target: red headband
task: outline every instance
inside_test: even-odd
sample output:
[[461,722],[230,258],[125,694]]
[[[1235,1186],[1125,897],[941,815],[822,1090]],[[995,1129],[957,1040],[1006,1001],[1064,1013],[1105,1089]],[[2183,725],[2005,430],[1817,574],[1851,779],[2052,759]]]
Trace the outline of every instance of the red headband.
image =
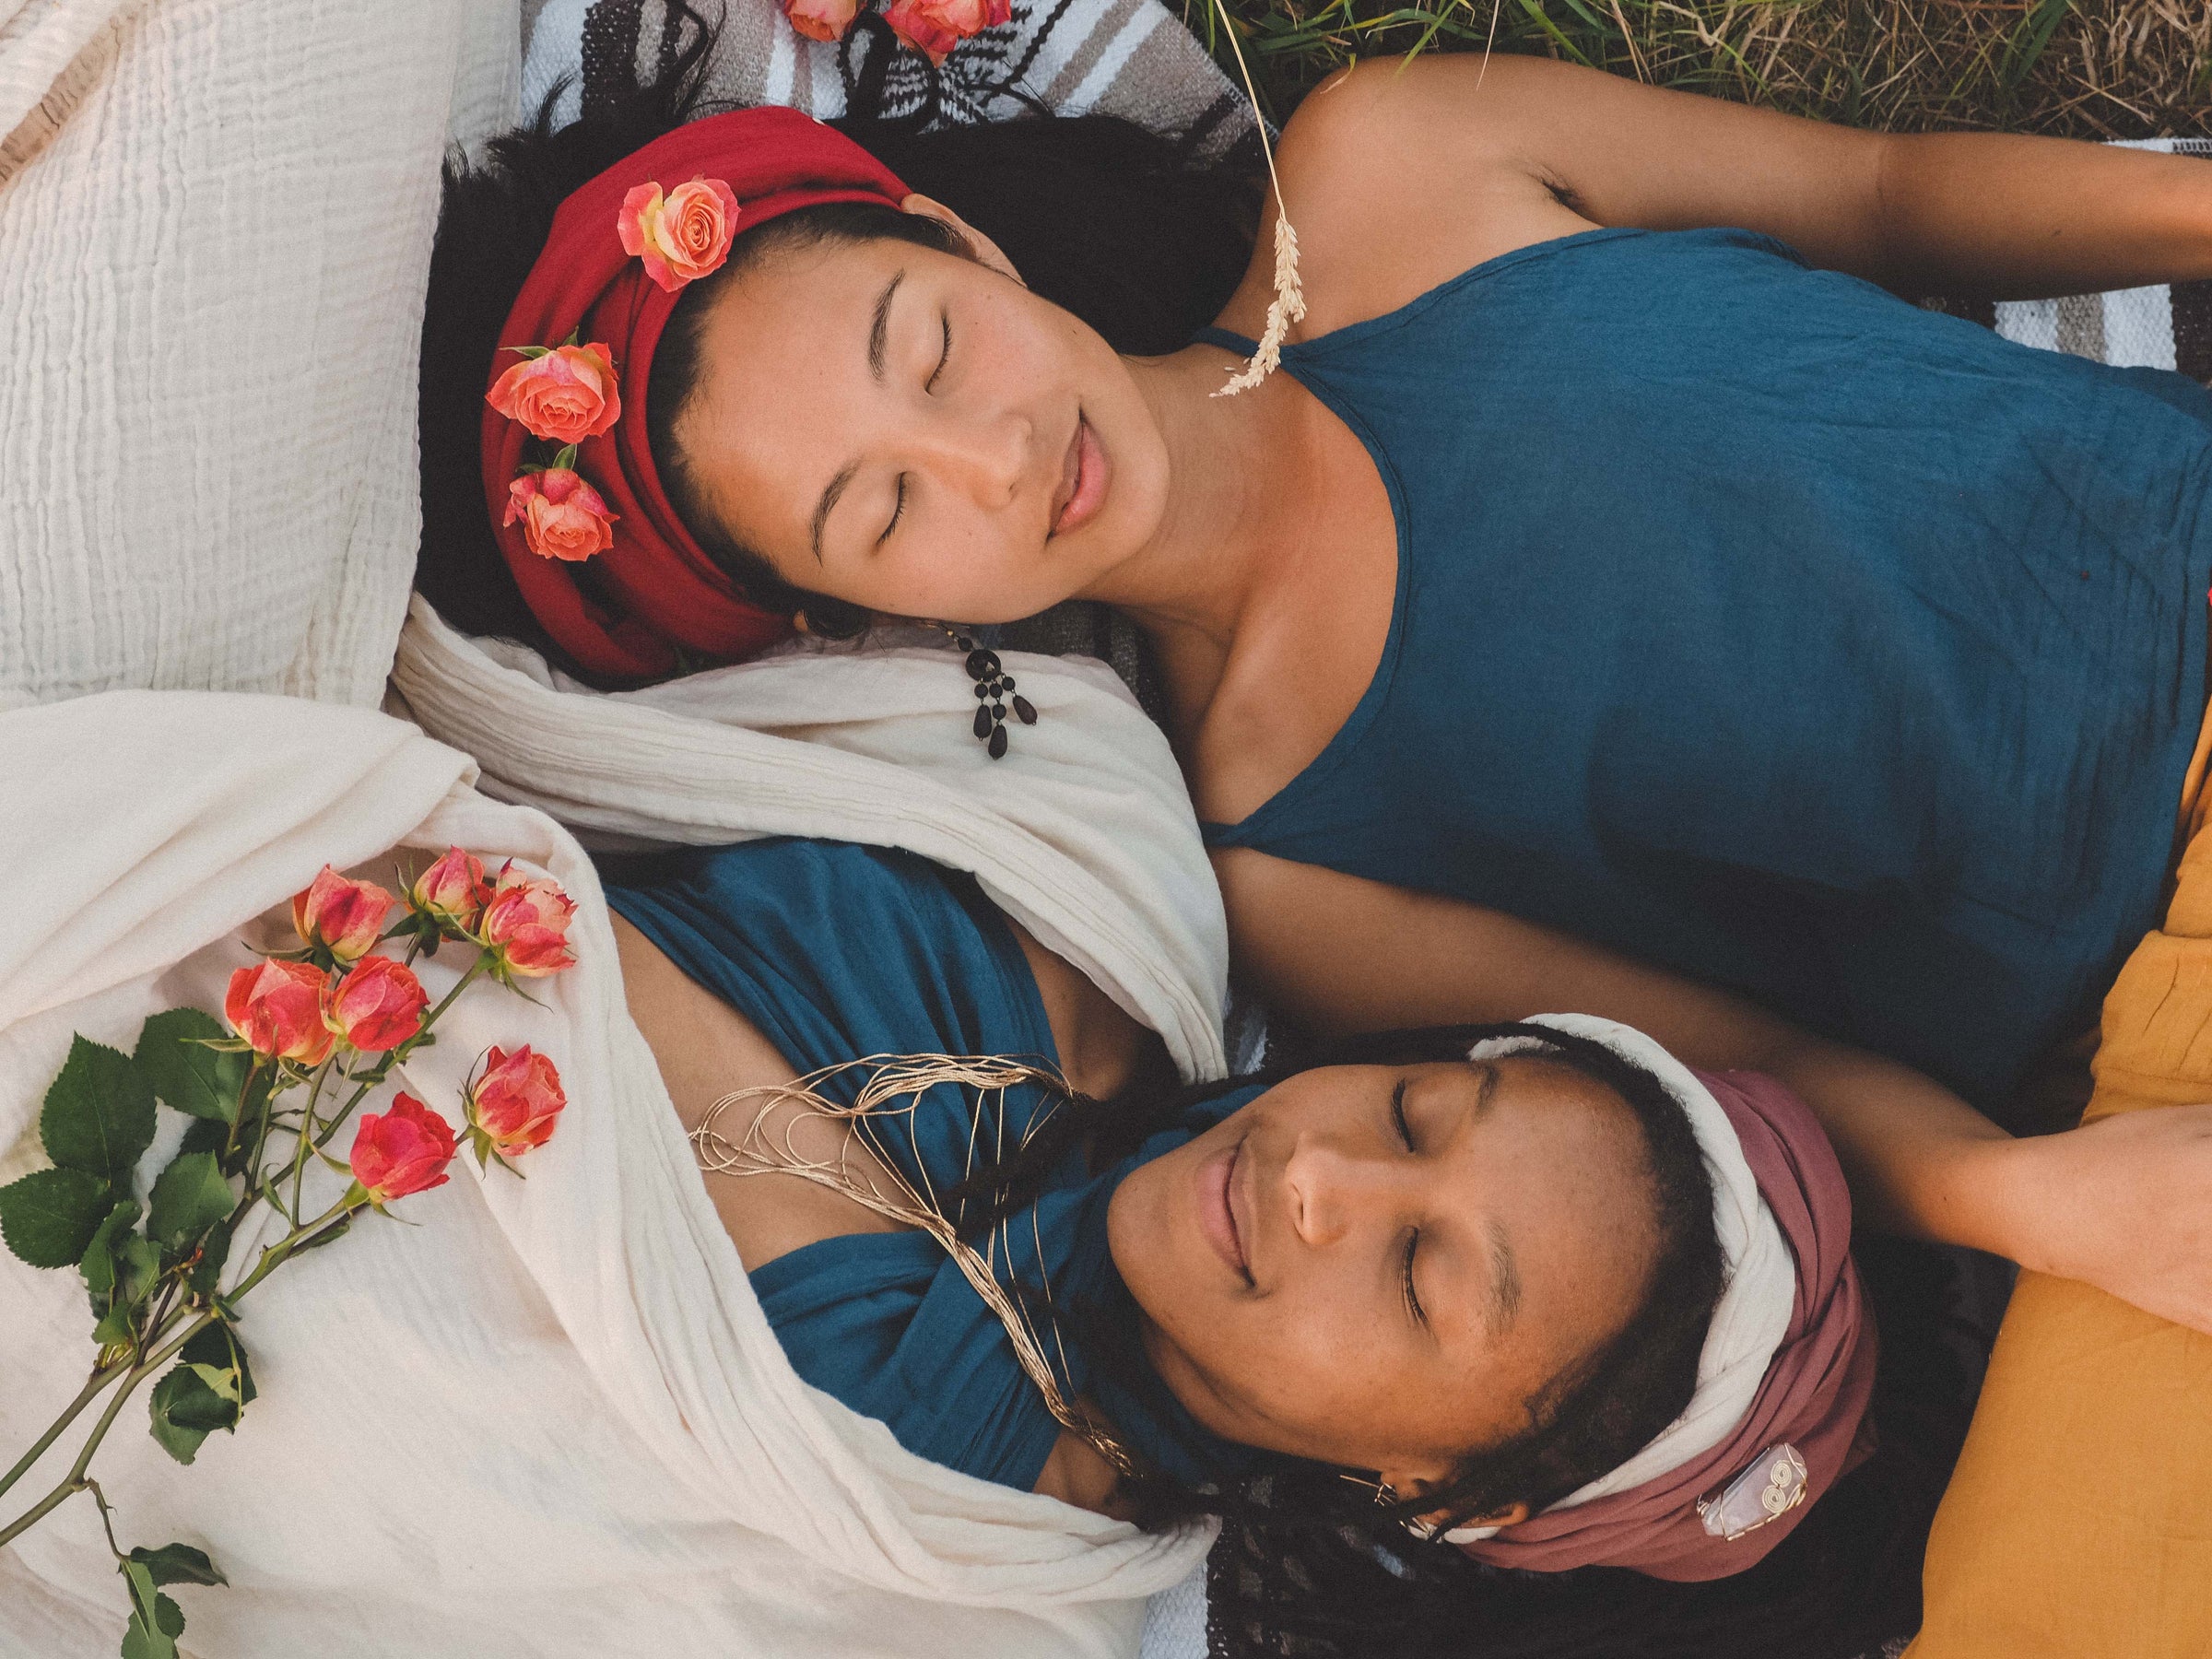
[[909,193],[900,180],[853,142],[798,111],[771,106],[709,117],[677,127],[582,185],[559,206],[549,235],[510,312],[488,378],[482,442],[484,491],[500,548],[528,607],[559,646],[592,674],[632,680],[669,675],[688,657],[735,661],[788,636],[788,623],[751,603],[695,542],[665,498],[645,439],[644,405],[653,353],[686,281],[719,268],[734,233],[794,209],[837,201],[900,205]]

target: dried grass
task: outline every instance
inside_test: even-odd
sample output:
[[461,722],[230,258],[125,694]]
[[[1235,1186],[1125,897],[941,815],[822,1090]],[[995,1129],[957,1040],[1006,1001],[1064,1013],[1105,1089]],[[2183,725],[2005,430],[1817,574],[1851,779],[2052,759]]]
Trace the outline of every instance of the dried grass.
[[[1587,63],[1653,82],[1867,127],[1899,130],[1983,128],[2099,138],[2212,135],[2212,0],[1228,0],[1271,116],[1279,121],[1324,75],[1358,58],[1426,49],[1480,51],[1494,29],[1497,48]],[[1186,19],[1205,38],[1218,26],[1204,0],[1186,0]]]

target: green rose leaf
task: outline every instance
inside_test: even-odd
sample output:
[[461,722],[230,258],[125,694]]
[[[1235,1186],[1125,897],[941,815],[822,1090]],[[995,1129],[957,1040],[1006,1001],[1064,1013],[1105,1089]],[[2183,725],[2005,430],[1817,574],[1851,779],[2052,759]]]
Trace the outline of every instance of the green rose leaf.
[[148,1587],[144,1603],[140,1599],[139,1581],[147,1570],[136,1562],[126,1563],[125,1575],[132,1586],[133,1612],[120,1648],[122,1659],[177,1659],[175,1638],[182,1632],[185,1621],[182,1610],[171,1597]]
[[218,1322],[199,1332],[180,1349],[180,1362],[196,1368],[210,1368],[237,1373],[233,1388],[223,1392],[227,1397],[234,1396],[240,1407],[252,1403],[257,1393],[245,1350],[231,1328]]
[[180,1154],[201,1152],[223,1153],[230,1145],[231,1133],[229,1125],[218,1120],[194,1119],[186,1128],[178,1148]]
[[182,1154],[171,1162],[157,1180],[150,1194],[147,1234],[153,1241],[176,1253],[229,1216],[236,1200],[213,1152],[201,1151]]
[[119,1346],[132,1340],[135,1334],[133,1317],[135,1311],[131,1305],[125,1304],[113,1307],[100,1318],[93,1330],[92,1338],[97,1347],[106,1348]]
[[37,1267],[66,1267],[81,1263],[112,1206],[107,1179],[76,1169],[53,1169],[33,1172],[0,1189],[0,1239],[19,1260]]
[[218,1021],[200,1009],[185,1007],[168,1010],[146,1020],[133,1059],[159,1098],[174,1109],[192,1117],[229,1124],[235,1118],[249,1067],[246,1054],[208,1048],[203,1039],[225,1040],[230,1034]]
[[213,1394],[189,1367],[181,1366],[165,1374],[148,1397],[152,1436],[173,1459],[185,1465],[193,1463],[203,1441],[211,1431],[234,1428],[239,1408],[235,1402],[227,1402]]
[[78,1262],[88,1290],[97,1297],[105,1297],[114,1289],[118,1276],[117,1249],[136,1223],[141,1209],[135,1200],[126,1198],[117,1202],[101,1221]]
[[225,1585],[228,1581],[202,1550],[173,1541],[157,1549],[135,1547],[129,1552],[129,1559],[147,1567],[153,1585],[183,1583],[203,1585]]
[[55,1165],[104,1177],[121,1177],[131,1169],[153,1140],[156,1102],[151,1086],[128,1055],[77,1035],[63,1068],[45,1096],[41,1125],[42,1143]]

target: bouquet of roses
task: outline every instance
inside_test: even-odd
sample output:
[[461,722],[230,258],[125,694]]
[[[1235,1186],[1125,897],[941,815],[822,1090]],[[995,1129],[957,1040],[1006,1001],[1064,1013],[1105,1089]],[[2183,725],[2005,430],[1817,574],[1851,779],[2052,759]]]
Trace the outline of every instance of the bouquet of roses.
[[[121,1548],[107,1496],[88,1471],[100,1442],[139,1384],[161,1372],[147,1396],[153,1439],[187,1465],[209,1432],[234,1430],[256,1391],[241,1330],[243,1300],[287,1260],[340,1238],[361,1214],[442,1184],[464,1139],[480,1162],[504,1166],[549,1140],[566,1101],[554,1063],[528,1048],[488,1050],[462,1089],[460,1131],[422,1100],[400,1091],[384,1112],[360,1112],[345,1160],[329,1146],[467,989],[484,980],[509,986],[571,966],[566,935],[574,906],[557,885],[507,865],[488,878],[479,859],[453,847],[406,887],[405,912],[388,927],[396,901],[383,888],[325,869],[291,903],[300,947],[236,971],[224,1001],[227,1027],[198,1008],[172,1008],[146,1020],[131,1054],[78,1036],[43,1100],[40,1136],[53,1165],[0,1188],[0,1241],[30,1266],[78,1269],[88,1294],[96,1356],[83,1390],[0,1479],[5,1496],[85,1411],[106,1402],[62,1480],[0,1531],[2,1546],[81,1491],[92,1494],[131,1603],[123,1659],[174,1659],[184,1616],[162,1585],[225,1582],[206,1553],[182,1544]],[[449,943],[475,951],[475,960],[434,1007],[411,968]],[[157,1136],[159,1101],[189,1120],[173,1154],[142,1191],[134,1175]],[[244,1271],[227,1275],[231,1245],[265,1205],[283,1224]],[[335,1203],[306,1214],[307,1172],[318,1163],[348,1179]]]

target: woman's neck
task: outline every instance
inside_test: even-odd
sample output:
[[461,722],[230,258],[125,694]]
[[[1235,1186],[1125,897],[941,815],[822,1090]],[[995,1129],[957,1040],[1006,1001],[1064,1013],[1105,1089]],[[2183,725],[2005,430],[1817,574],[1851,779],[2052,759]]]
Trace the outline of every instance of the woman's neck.
[[1306,471],[1296,463],[1311,436],[1301,401],[1279,376],[1238,397],[1215,397],[1225,378],[1219,351],[1195,347],[1166,358],[1131,360],[1130,369],[1166,441],[1170,491],[1160,524],[1143,547],[1080,595],[1115,606],[1145,629],[1159,651],[1181,712],[1189,717],[1193,700],[1202,706],[1225,666],[1245,618],[1286,565],[1286,553],[1299,544],[1298,525],[1311,516],[1297,481]]

